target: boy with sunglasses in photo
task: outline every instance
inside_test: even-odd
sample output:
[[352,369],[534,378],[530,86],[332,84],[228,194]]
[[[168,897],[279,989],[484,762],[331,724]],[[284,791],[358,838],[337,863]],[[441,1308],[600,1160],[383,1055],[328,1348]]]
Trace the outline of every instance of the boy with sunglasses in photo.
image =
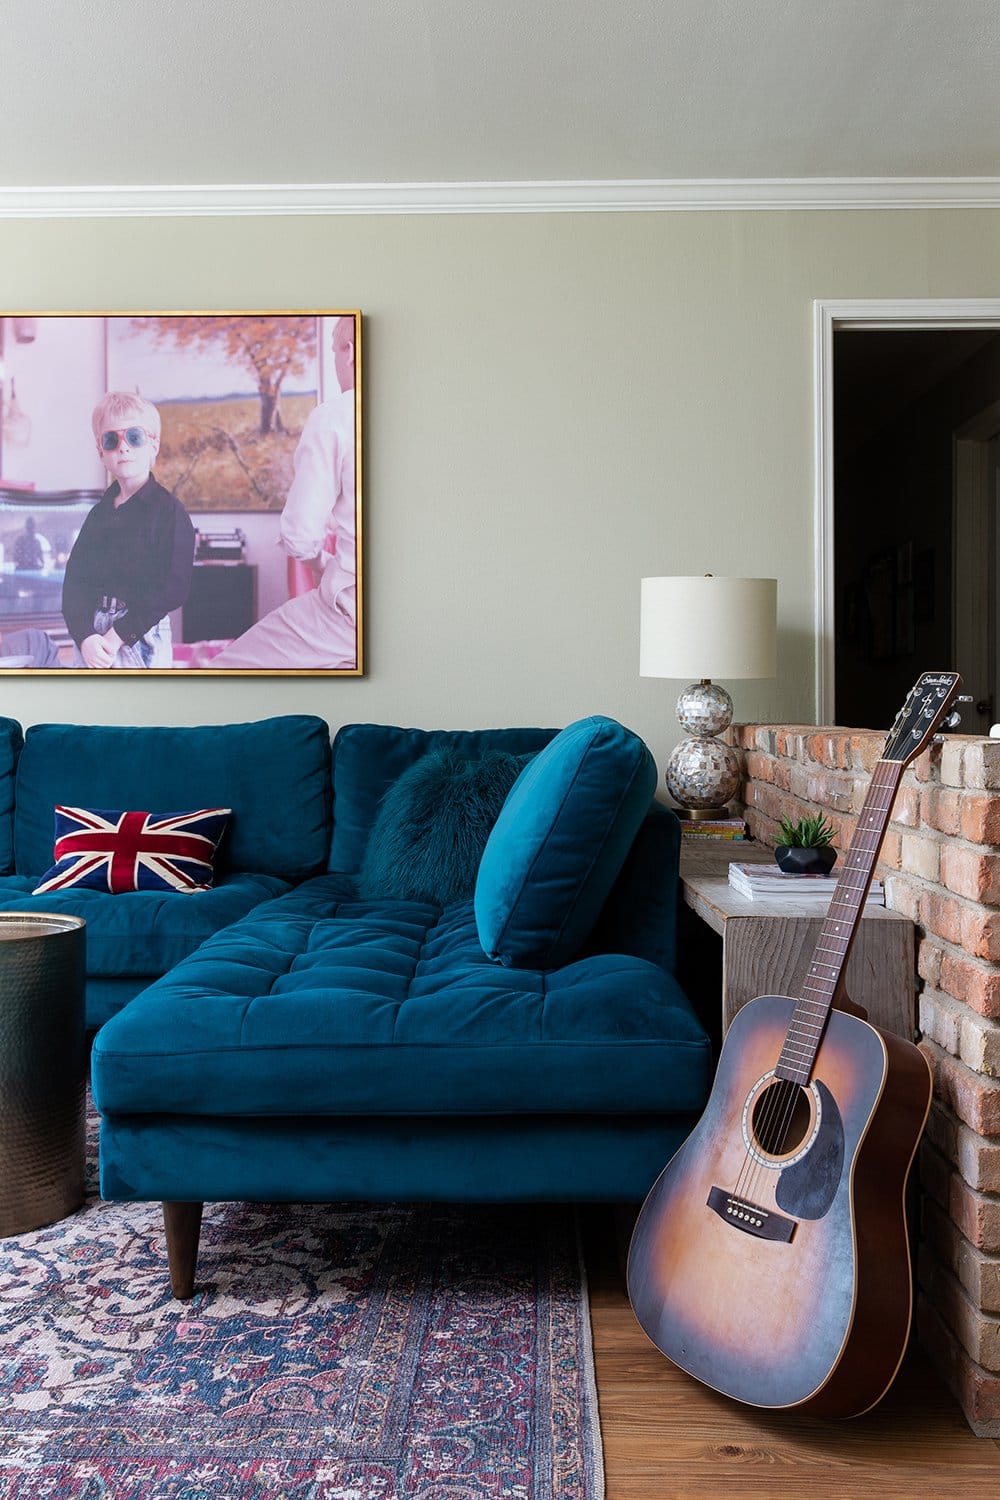
[[93,411],[92,424],[99,454],[112,482],[98,504],[88,514],[67,559],[62,598],[63,615],[76,647],[71,665],[96,669],[173,667],[173,652],[169,612],[183,605],[190,589],[196,533],[183,504],[150,473],[160,442],[161,420],[155,405],[129,392],[108,392]]

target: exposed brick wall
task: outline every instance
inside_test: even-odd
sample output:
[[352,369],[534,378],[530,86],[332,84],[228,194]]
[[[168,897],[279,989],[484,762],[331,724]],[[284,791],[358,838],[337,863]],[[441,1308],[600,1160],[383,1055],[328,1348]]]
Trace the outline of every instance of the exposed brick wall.
[[[919,1335],[977,1431],[1000,1436],[1000,741],[951,735],[933,745],[906,770],[897,795],[877,871],[885,883],[887,905],[910,917],[917,925],[919,1042],[933,1068],[935,1101],[920,1152],[921,1238],[917,1262]],[[772,846],[778,842],[779,819],[823,812],[835,829],[835,845],[846,849],[884,741],[884,734],[814,726],[733,725],[727,737],[744,751],[745,776],[741,795],[751,836]]]

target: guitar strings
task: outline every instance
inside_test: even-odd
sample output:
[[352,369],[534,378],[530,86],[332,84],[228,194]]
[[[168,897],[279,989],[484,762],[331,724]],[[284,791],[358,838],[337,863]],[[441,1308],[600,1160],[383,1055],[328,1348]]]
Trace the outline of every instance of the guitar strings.
[[[809,1083],[838,984],[842,976],[851,940],[857,928],[875,862],[874,857],[882,843],[903,770],[911,757],[898,755],[906,711],[917,692],[916,688],[886,739],[859,816],[859,829],[851,844],[842,874],[837,884],[811,960],[815,973],[825,967],[836,973],[834,980],[805,981],[802,989],[829,990],[822,1001],[803,996],[797,999],[776,1068],[789,1043],[805,1055],[796,1065],[800,1071],[807,1058],[804,1082],[773,1079],[766,1089],[759,1127],[750,1116],[747,1133],[776,1156],[783,1155],[801,1089]],[[753,1192],[740,1188],[745,1179],[758,1194],[757,1179],[771,1167],[760,1162],[751,1150],[747,1150],[735,1189],[753,1202]],[[853,860],[855,867],[867,863],[867,869],[855,891],[854,912],[846,919],[831,922],[835,905],[842,905],[852,883],[847,877]],[[796,1024],[814,1029],[819,1034],[811,1041],[802,1041],[795,1033]],[[842,948],[836,965],[826,964],[815,956],[821,951],[834,952]],[[809,1004],[820,1009],[819,1019],[807,1020],[802,1009]],[[771,1131],[777,1114],[783,1115],[777,1132],[772,1139]],[[872,835],[875,842],[864,848],[865,836]],[[843,925],[847,927],[846,935],[833,938]],[[883,793],[889,793],[884,802],[879,802]],[[925,717],[932,718],[929,708]]]
[[[802,1089],[807,1087],[848,949],[856,924],[834,908],[853,904],[859,918],[874,865],[873,856],[880,847],[898,786],[897,772],[902,775],[903,763],[881,760],[876,767],[860,815],[864,823],[851,845],[814,950],[811,968],[837,970],[832,986],[829,977],[805,981],[802,988],[830,992],[822,1001],[803,995],[797,1000],[782,1049],[784,1056],[789,1043],[805,1056],[792,1066],[800,1068],[809,1057],[808,1071],[804,1081],[774,1079],[766,1088],[759,1122],[750,1116],[747,1133],[759,1146],[761,1155],[783,1156]],[[760,1192],[760,1178],[773,1168],[761,1162],[755,1152],[747,1150],[734,1193],[755,1202]],[[833,953],[842,948],[837,965],[816,960],[821,951]],[[807,1018],[799,1008],[810,1005],[822,1008],[820,1018]],[[796,1027],[817,1029],[817,1038],[800,1039]],[[860,882],[850,879],[861,863],[868,866]],[[838,935],[842,926],[849,928],[845,936]],[[865,839],[873,839],[866,848]]]
[[[851,890],[861,892],[867,878],[860,883],[851,879],[853,855],[871,856],[881,841],[896,787],[887,783],[885,772],[892,773],[890,763],[877,766],[861,815],[879,813],[879,827],[864,827],[850,850],[845,867],[832,899],[816,950],[835,951],[846,946],[847,939],[839,937],[828,945],[823,944],[824,935],[833,939],[834,933],[826,930],[832,925],[835,931],[847,923],[842,914],[834,910]],[[762,1105],[759,1100],[760,1120],[749,1120],[749,1133],[755,1137],[762,1154],[777,1156],[783,1155],[803,1084],[793,1081],[776,1079],[768,1086]],[[801,1040],[795,1029],[808,1026],[821,1032],[828,1014],[828,1003],[804,995],[796,1006],[785,1040],[806,1056],[818,1050],[818,1039]],[[754,1152],[747,1151],[738,1177],[735,1192],[754,1201],[759,1192],[758,1183],[764,1173],[774,1169],[760,1161]],[[822,1007],[822,1019],[805,1018],[800,1011],[801,1004]],[[816,983],[807,981],[803,988],[830,989],[829,978]],[[866,836],[874,833],[877,841],[868,848],[864,847]],[[889,791],[889,798],[880,805],[881,793]],[[836,967],[820,963],[817,967]]]
[[[869,815],[849,849],[845,867],[831,900],[830,912],[824,922],[813,958],[823,946],[823,936],[834,936],[826,931],[831,925],[837,932],[842,924],[848,926],[848,933],[832,942],[824,951],[843,950],[836,965],[815,961],[811,967],[837,970],[832,986],[829,977],[804,982],[803,987],[830,991],[824,1002],[802,997],[797,1004],[785,1039],[807,1054],[812,1053],[806,1078],[800,1083],[790,1079],[791,1090],[774,1090],[784,1098],[783,1116],[775,1133],[771,1154],[779,1156],[784,1153],[798,1098],[799,1089],[807,1086],[843,966],[855,922],[831,922],[834,904],[844,904],[842,895],[852,892],[858,919],[874,863],[873,856],[880,847],[898,784],[892,773],[896,762],[880,762],[876,768],[861,813],[862,820]],[[796,1024],[796,1014],[801,1004],[822,1005],[823,1014],[820,1020],[799,1018]],[[792,1035],[795,1024],[808,1026],[819,1030],[818,1038],[801,1041]],[[868,865],[860,881],[850,879],[853,863],[855,875],[859,865]],[[868,848],[864,847],[866,839],[873,839]],[[884,802],[880,800],[885,791],[889,794]]]
[[[819,1036],[801,1041],[794,1033],[796,1018],[794,1013],[787,1037],[808,1056],[812,1053],[808,1070],[811,1074],[836,987],[840,979],[851,938],[857,922],[836,921],[842,914],[833,912],[834,904],[844,905],[843,896],[852,891],[858,920],[874,863],[874,856],[881,844],[899,780],[893,774],[894,762],[885,762],[876,767],[862,811],[862,827],[852,844],[815,951],[839,952],[838,964],[815,963],[813,967],[829,969],[832,974],[802,987],[828,992],[822,1004],[823,1014],[820,1020],[806,1019],[800,1013],[797,1024],[800,1029],[805,1025],[818,1030]],[[785,1109],[771,1150],[776,1156],[784,1153],[798,1098],[798,1088],[808,1086],[808,1077],[800,1083],[793,1083],[785,1098]],[[860,881],[850,878],[862,864],[867,866]],[[842,925],[848,926],[848,934],[834,937]],[[814,1006],[822,1003],[810,997],[803,1002]],[[824,936],[832,940],[824,945]]]

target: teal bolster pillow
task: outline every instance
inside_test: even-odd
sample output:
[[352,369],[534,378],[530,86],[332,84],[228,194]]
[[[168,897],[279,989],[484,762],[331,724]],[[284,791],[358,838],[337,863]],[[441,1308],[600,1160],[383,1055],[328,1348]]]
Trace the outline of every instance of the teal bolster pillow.
[[517,780],[487,841],[475,888],[474,907],[480,941],[487,955],[510,967],[555,968],[572,960],[585,942],[619,872],[651,802],[656,787],[656,768],[650,751],[638,736],[612,719],[595,715],[567,726],[529,763]]
[[491,830],[509,792],[529,757],[494,751],[470,760],[450,747],[426,753],[395,781],[384,795],[370,835],[357,880],[358,893],[362,899],[414,900],[441,905],[472,898],[480,860]]

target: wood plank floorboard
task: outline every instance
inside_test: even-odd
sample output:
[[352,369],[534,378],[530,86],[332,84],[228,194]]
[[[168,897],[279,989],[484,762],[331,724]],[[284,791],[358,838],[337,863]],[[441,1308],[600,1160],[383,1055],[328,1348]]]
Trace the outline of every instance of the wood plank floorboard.
[[717,1395],[677,1370],[650,1344],[630,1312],[617,1250],[613,1211],[596,1208],[582,1211],[606,1481],[606,1500],[740,1500],[740,1496],[828,1500],[946,1500],[1000,1500],[1000,1442],[974,1436],[953,1396],[941,1384],[918,1347],[912,1347],[887,1398],[867,1416],[840,1423],[748,1409]]

